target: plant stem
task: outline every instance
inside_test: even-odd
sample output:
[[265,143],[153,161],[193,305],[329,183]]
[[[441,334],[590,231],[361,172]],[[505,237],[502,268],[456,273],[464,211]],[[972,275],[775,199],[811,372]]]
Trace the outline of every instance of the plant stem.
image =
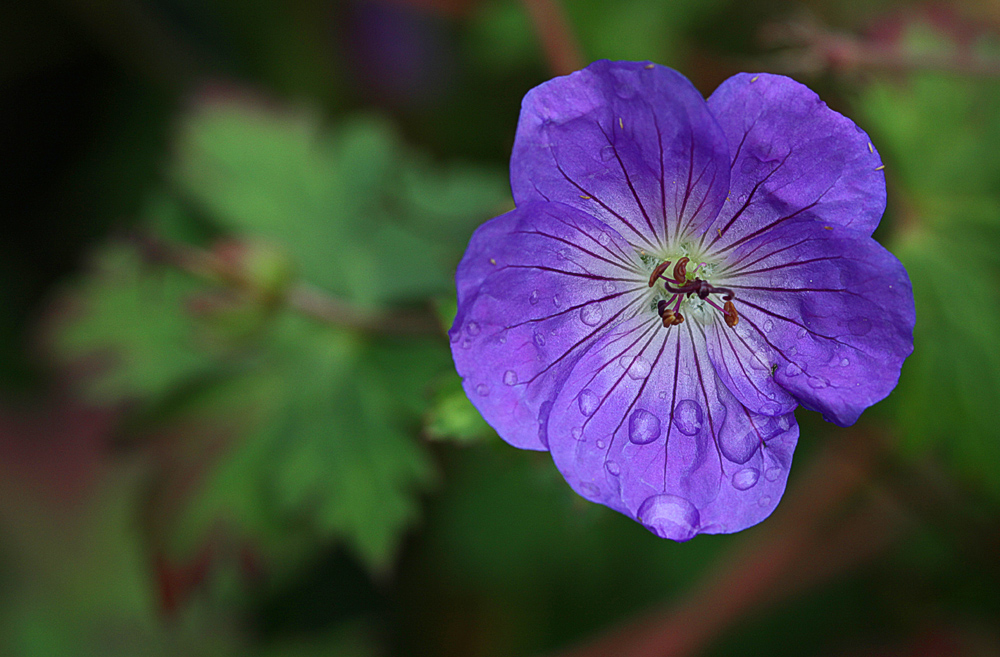
[[558,0],[522,0],[531,19],[541,43],[550,71],[556,75],[566,75],[582,68],[585,64],[580,46],[571,29],[563,8]]

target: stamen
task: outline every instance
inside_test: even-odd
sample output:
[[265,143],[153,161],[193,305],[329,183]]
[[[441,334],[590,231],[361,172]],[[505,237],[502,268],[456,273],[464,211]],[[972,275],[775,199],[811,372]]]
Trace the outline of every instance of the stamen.
[[666,309],[662,315],[663,326],[668,327],[681,324],[684,320],[683,315],[671,309]]
[[649,287],[653,287],[657,280],[661,277],[663,273],[670,265],[670,261],[664,261],[655,268],[650,276],[648,284]]
[[731,328],[735,328],[739,320],[739,316],[732,301],[727,299],[724,305],[724,317],[727,325]]
[[687,257],[682,257],[676,263],[673,270],[673,278],[675,282],[682,284],[686,283],[687,278],[686,265],[691,260]]

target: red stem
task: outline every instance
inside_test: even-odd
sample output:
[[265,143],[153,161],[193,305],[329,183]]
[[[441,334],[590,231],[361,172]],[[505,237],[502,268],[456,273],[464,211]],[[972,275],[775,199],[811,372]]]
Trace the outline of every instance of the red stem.
[[530,16],[542,45],[549,68],[556,75],[566,75],[584,67],[584,62],[579,45],[571,29],[562,6],[557,0],[523,0],[523,4]]

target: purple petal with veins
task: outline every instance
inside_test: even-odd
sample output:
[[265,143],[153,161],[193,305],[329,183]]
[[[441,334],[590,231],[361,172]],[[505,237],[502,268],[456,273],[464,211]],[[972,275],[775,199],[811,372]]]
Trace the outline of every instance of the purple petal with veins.
[[483,225],[473,237],[457,272],[458,312],[450,334],[456,366],[471,400],[504,440],[520,448],[549,450],[558,469],[580,495],[630,516],[661,537],[684,541],[698,534],[734,532],[760,522],[774,509],[783,492],[799,431],[793,413],[798,404],[822,413],[827,420],[846,426],[892,390],[911,348],[914,313],[911,287],[901,263],[870,237],[884,209],[885,192],[880,160],[868,137],[846,118],[829,109],[807,88],[779,75],[739,75],[724,83],[707,103],[679,73],[651,64],[603,61],[532,90],[524,100],[510,167],[517,209]]

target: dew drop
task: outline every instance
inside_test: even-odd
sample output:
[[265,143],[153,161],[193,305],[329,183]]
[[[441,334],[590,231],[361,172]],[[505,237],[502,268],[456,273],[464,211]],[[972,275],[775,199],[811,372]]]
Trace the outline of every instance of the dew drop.
[[578,403],[580,411],[583,415],[589,417],[596,411],[600,404],[600,399],[594,392],[589,389],[583,389],[578,397]]
[[600,497],[600,490],[597,486],[592,483],[588,482],[581,483],[581,488],[587,496],[594,497]]
[[481,330],[479,325],[475,322],[469,322],[466,326],[466,332],[471,336],[475,336],[479,334]]
[[538,290],[534,290],[530,295],[529,298],[529,302],[531,305],[535,305],[538,301],[539,295]]
[[761,497],[758,501],[759,506],[764,507],[770,506],[771,500],[770,496],[766,496]]
[[600,153],[601,160],[607,162],[614,158],[615,154],[615,149],[610,145],[606,145],[608,146],[603,147]]
[[518,381],[518,377],[515,371],[511,370],[507,370],[503,376],[503,383],[508,386],[512,386],[516,385]]
[[774,324],[772,320],[769,319],[764,322],[763,327],[763,328],[765,332],[769,332],[773,330],[774,326]]
[[588,326],[595,326],[599,324],[603,318],[603,309],[598,303],[591,303],[582,307],[580,311],[580,318],[583,323]]
[[637,513],[637,520],[659,537],[680,541],[687,541],[696,534],[700,519],[698,511],[691,502],[681,497],[667,494],[649,496],[640,506]]
[[616,462],[612,461],[607,461],[605,465],[606,469],[611,475],[615,476],[619,476],[621,471],[620,466]]
[[843,358],[840,362],[841,367],[846,367],[850,365],[850,360],[846,358]]
[[539,347],[545,346],[545,338],[543,334],[539,332],[535,332],[533,336],[533,340],[535,344]]
[[732,485],[738,490],[744,491],[749,489],[756,485],[759,477],[759,472],[756,468],[750,467],[741,470],[732,476]]
[[815,389],[822,389],[828,387],[828,382],[822,378],[816,377],[809,377],[808,382],[809,386]]
[[558,295],[554,295],[552,298],[552,302],[555,307],[559,307],[561,305],[561,301]]
[[616,287],[614,283],[610,281],[606,281],[602,286],[605,294],[612,294],[616,291]]
[[658,394],[658,398],[662,400],[665,400],[667,395],[666,391],[660,391]]
[[787,415],[785,416],[781,416],[778,420],[778,425],[783,431],[790,429],[790,423]]
[[569,259],[569,251],[565,249],[562,249],[557,252],[557,258],[560,260],[565,260]]
[[643,409],[635,409],[630,416],[628,435],[630,442],[640,445],[645,445],[654,441],[660,436],[661,430],[660,421],[657,416]]
[[453,329],[449,331],[449,336],[451,343],[457,343],[461,337],[461,330]]
[[793,377],[798,375],[802,372],[801,368],[797,365],[793,363],[789,363],[786,367],[784,371],[785,375],[789,377]]
[[598,449],[604,449],[606,445],[604,441],[600,439],[596,441],[596,445]]
[[490,395],[490,388],[487,384],[481,383],[476,386],[475,390],[477,394],[484,397]]
[[804,328],[802,328],[798,331],[797,336],[800,340],[801,339],[805,338],[807,335],[807,330]]
[[685,399],[677,403],[674,408],[673,417],[673,425],[682,433],[689,436],[695,435],[702,429],[704,416],[701,406],[695,400]]
[[780,477],[782,470],[776,467],[773,467],[766,470],[764,474],[766,479],[771,482],[776,481]]
[[727,459],[734,463],[742,464],[747,462],[759,448],[761,442],[761,438],[756,431],[751,431],[743,433],[734,433],[731,431],[724,431],[718,442],[720,450]]
[[603,246],[607,246],[611,240],[610,236],[603,231],[599,233],[597,238],[599,243]]
[[465,338],[460,346],[464,349],[468,349],[470,348],[472,343],[470,339],[469,338]]
[[583,431],[581,427],[575,427],[571,429],[571,435],[574,440],[581,441],[583,440]]
[[634,380],[640,380],[645,378],[650,374],[651,368],[650,363],[640,356],[633,357],[629,356],[623,356],[619,359],[619,363],[623,369],[626,369],[629,377]]

